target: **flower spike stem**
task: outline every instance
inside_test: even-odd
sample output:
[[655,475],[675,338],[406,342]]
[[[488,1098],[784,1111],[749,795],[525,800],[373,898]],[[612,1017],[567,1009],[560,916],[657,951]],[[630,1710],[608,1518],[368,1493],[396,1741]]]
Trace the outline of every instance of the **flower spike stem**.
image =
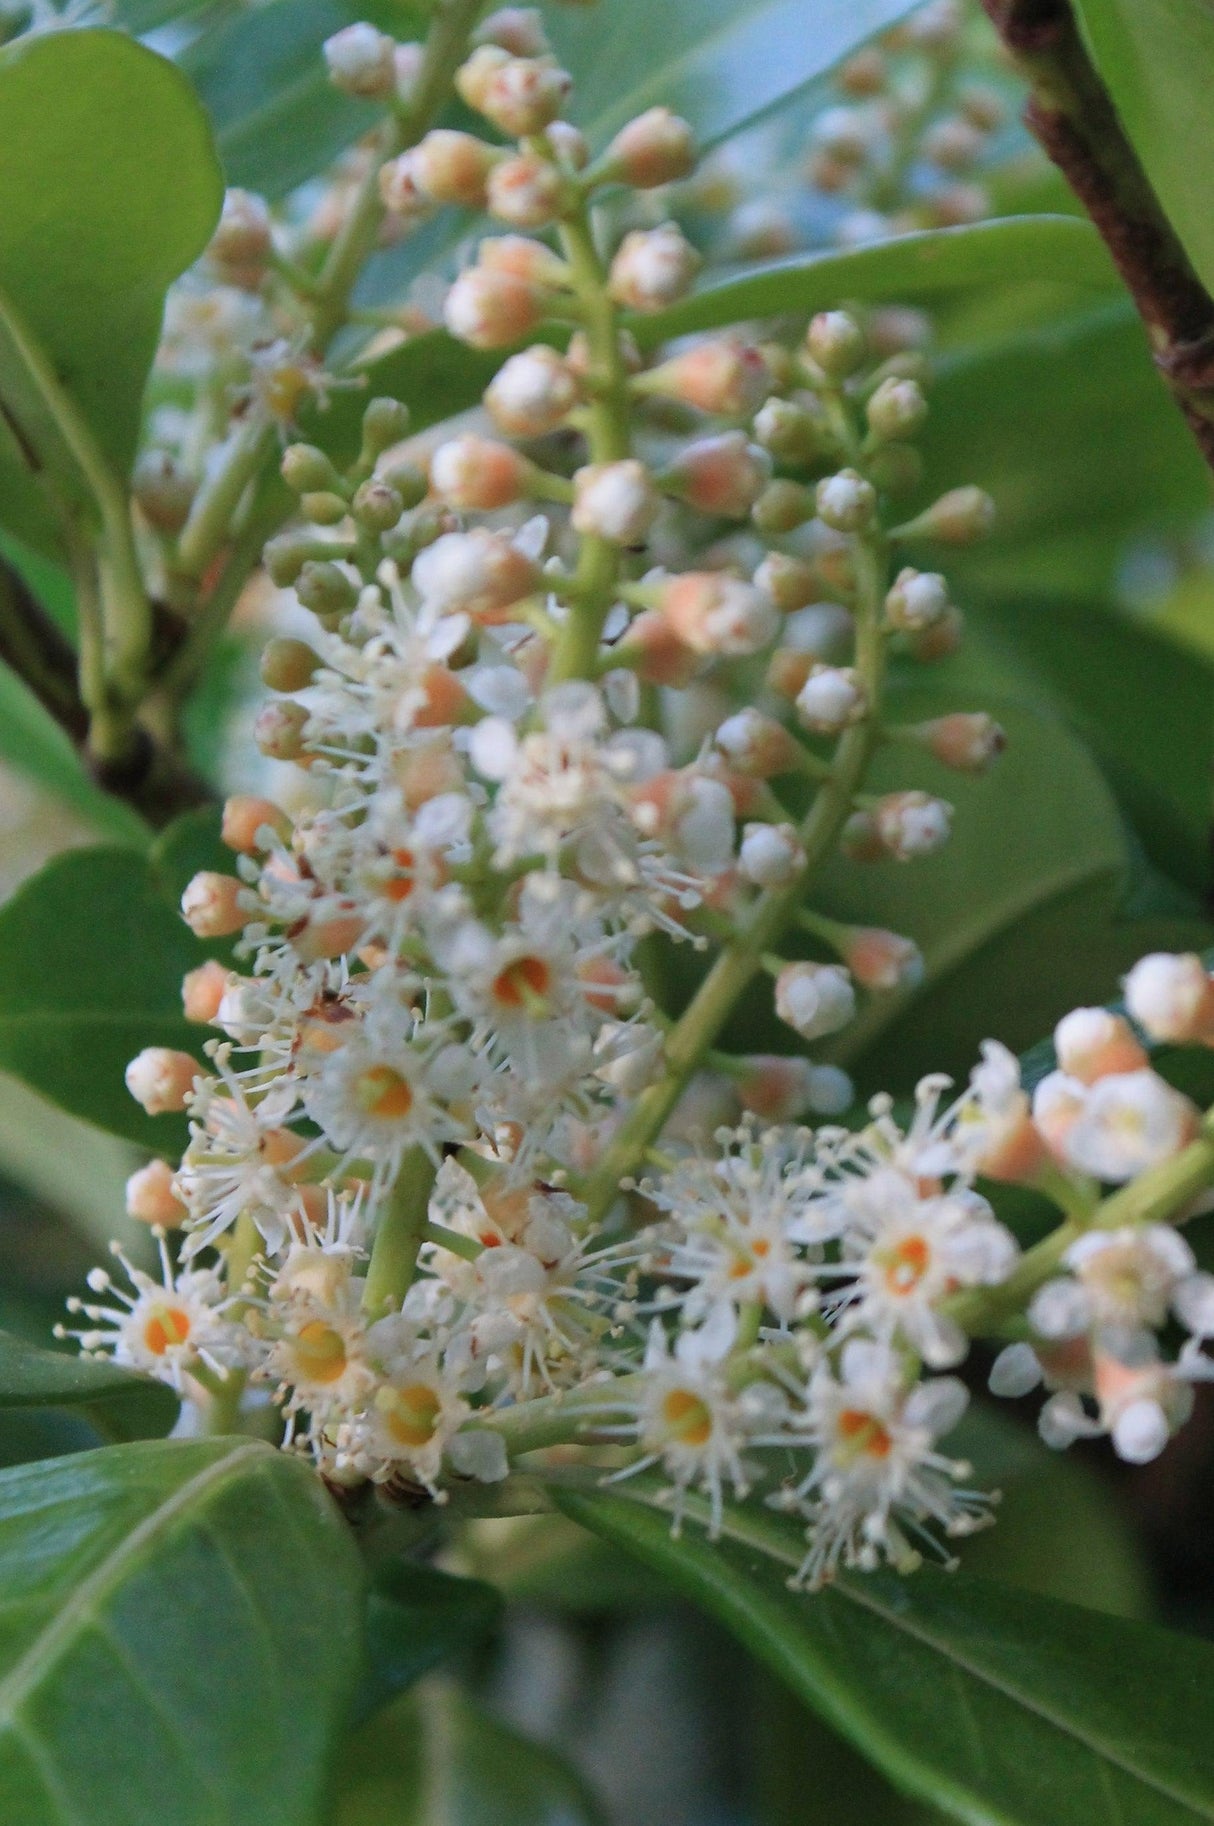
[[404,1156],[391,1191],[384,1201],[368,1267],[364,1297],[364,1311],[375,1316],[398,1308],[414,1277],[419,1250],[425,1234],[429,1202],[437,1169],[422,1147],[414,1147]]

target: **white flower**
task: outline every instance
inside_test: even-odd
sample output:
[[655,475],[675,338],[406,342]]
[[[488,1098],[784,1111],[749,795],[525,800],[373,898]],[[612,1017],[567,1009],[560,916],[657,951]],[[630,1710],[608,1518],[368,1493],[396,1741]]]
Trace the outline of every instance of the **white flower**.
[[1196,1116],[1193,1104],[1150,1069],[1144,1069],[1102,1077],[1089,1090],[1078,1115],[1062,1142],[1066,1158],[1076,1168],[1106,1182],[1123,1182],[1175,1155],[1194,1135]]
[[96,1328],[73,1332],[86,1356],[108,1356],[116,1363],[169,1383],[182,1394],[192,1369],[200,1364],[222,1379],[239,1359],[243,1344],[241,1330],[222,1321],[225,1292],[221,1277],[214,1268],[175,1271],[163,1232],[156,1231],[160,1270],[159,1281],[131,1264],[115,1244],[112,1249],[129,1282],[130,1290],[118,1285],[106,1269],[92,1269],[87,1280],[91,1292],[109,1295],[112,1305],[69,1299],[68,1312],[83,1314]]
[[842,965],[804,962],[785,965],[775,982],[775,1005],[777,1015],[805,1039],[812,1040],[834,1032],[848,1024],[854,1018],[856,1009],[855,995],[848,972]]

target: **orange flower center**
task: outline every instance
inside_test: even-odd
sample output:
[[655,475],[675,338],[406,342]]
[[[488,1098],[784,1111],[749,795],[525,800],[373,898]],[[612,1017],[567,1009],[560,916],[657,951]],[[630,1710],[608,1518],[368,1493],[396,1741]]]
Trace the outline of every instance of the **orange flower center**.
[[369,1068],[360,1074],[356,1086],[356,1097],[359,1105],[366,1114],[388,1120],[399,1120],[408,1116],[413,1107],[414,1097],[410,1084],[399,1072],[387,1065],[378,1065]]
[[552,985],[552,971],[544,959],[526,954],[509,963],[493,980],[491,991],[493,999],[501,1006],[512,1011],[521,1010],[533,1015],[540,1015],[546,1012],[547,999]]
[[843,1450],[840,1455],[849,1461],[864,1455],[881,1461],[887,1457],[892,1447],[891,1436],[882,1423],[866,1410],[846,1409],[839,1414],[837,1425],[838,1439]]
[[929,1246],[923,1237],[916,1235],[905,1239],[880,1256],[887,1288],[893,1295],[906,1294],[914,1290],[928,1269],[930,1258]]
[[707,1444],[712,1434],[712,1418],[709,1408],[700,1396],[689,1390],[675,1388],[663,1398],[661,1414],[671,1436],[678,1443],[697,1448]]
[[345,1341],[337,1330],[323,1321],[317,1320],[305,1324],[292,1342],[292,1350],[301,1380],[324,1385],[334,1382],[340,1378],[348,1364]]
[[413,872],[415,864],[414,852],[406,848],[392,850],[392,860],[401,872],[385,884],[383,891],[385,898],[394,903],[402,903],[412,894],[415,884]]
[[187,1314],[179,1308],[160,1303],[152,1307],[144,1324],[143,1341],[145,1348],[156,1356],[163,1356],[169,1349],[186,1343],[191,1331],[191,1323]]

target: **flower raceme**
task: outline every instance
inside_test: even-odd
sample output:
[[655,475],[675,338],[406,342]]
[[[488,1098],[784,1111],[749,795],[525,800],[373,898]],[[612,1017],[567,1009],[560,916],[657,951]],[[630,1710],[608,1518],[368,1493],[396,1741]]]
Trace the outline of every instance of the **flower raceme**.
[[[1029,1097],[1013,1059],[993,1044],[958,1098],[928,1079],[907,1126],[880,1099],[855,1127],[838,1126],[852,1093],[838,1066],[805,1052],[849,1026],[865,997],[912,990],[924,966],[910,938],[814,913],[815,871],[839,847],[851,866],[910,864],[948,839],[950,807],[915,785],[869,797],[864,772],[880,742],[974,774],[997,756],[1002,733],[976,712],[901,731],[883,715],[885,675],[955,644],[961,625],[942,576],[909,568],[883,454],[912,436],[928,407],[918,384],[870,353],[862,321],[831,311],[783,342],[731,331],[640,358],[619,312],[660,309],[692,284],[696,262],[674,227],[634,230],[604,259],[590,221],[599,185],[662,186],[694,161],[689,128],[660,107],[637,118],[593,161],[560,116],[569,90],[534,21],[513,11],[486,20],[457,86],[499,137],[435,132],[379,174],[386,206],[467,202],[551,236],[491,235],[450,289],[444,316],[453,336],[503,355],[480,423],[420,453],[395,401],[369,403],[360,457],[343,473],[310,445],[283,454],[302,522],[267,548],[267,568],[313,615],[313,631],[267,649],[258,743],[292,772],[289,805],[242,794],[224,812],[233,868],[191,881],[182,914],[200,938],[235,936],[236,969],[205,965],[182,988],[209,1062],[153,1047],[131,1063],[127,1084],[148,1111],[189,1111],[189,1147],[131,1180],[128,1209],[161,1232],[162,1274],[84,1307],[83,1346],[169,1379],[199,1404],[263,1384],[283,1411],[283,1436],[336,1484],[407,1486],[443,1502],[555,1443],[595,1445],[593,1476],[661,1472],[678,1522],[692,1494],[706,1498],[713,1526],[749,1491],[804,1518],[808,1583],[843,1565],[912,1564],[927,1538],[965,1534],[988,1513],[941,1446],[965,1402],[952,1370],[1013,1296],[1035,1339],[995,1380],[1045,1380],[1050,1436],[1102,1429],[1131,1457],[1178,1419],[1214,1319],[1214,1299],[1183,1251],[1119,1217],[1100,1267],[1098,1181],[1124,1188],[1185,1158],[1196,1112],[1155,1074],[1129,1026],[1069,1016],[1054,1077]],[[1147,960],[1130,979],[1131,1010],[1150,1033],[1209,1042],[1213,994],[1185,960]],[[980,1176],[1041,1187],[1085,1233],[1038,1274],[982,1194]],[[360,25],[329,44],[334,81],[379,97],[403,80],[400,48]],[[711,966],[681,1017],[657,1004],[641,969],[641,940],[711,952]],[[729,1015],[767,972],[788,1053],[736,1056],[718,1046]],[[978,490],[958,490],[912,524],[914,539],[976,537],[990,515]],[[261,218],[245,202],[227,211],[228,258],[245,258]],[[1175,1363],[1143,1356],[1166,1320],[1190,1335]],[[1060,1349],[1083,1367],[1053,1381]]]

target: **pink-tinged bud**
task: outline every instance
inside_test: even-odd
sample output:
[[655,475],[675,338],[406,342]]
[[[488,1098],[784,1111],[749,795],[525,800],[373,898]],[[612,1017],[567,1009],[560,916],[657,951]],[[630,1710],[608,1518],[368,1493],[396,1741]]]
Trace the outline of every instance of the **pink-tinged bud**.
[[674,398],[707,413],[729,417],[743,417],[751,414],[770,390],[770,368],[760,349],[731,336],[702,342],[643,374],[634,384],[643,390]]
[[947,767],[963,773],[980,774],[986,771],[1006,747],[1006,733],[998,723],[986,713],[962,713],[958,712],[918,725],[918,732],[925,745],[937,760]]
[[1102,1007],[1075,1009],[1062,1018],[1054,1031],[1054,1043],[1059,1069],[1082,1084],[1091,1085],[1106,1076],[1137,1071],[1148,1065],[1147,1056],[1126,1020]]
[[631,231],[625,235],[611,263],[608,286],[612,300],[628,309],[643,313],[659,311],[676,302],[688,293],[700,265],[700,257],[675,224],[667,223],[653,229]]
[[484,19],[473,34],[474,45],[496,45],[515,57],[538,57],[547,53],[550,48],[545,33],[542,16],[536,8],[506,7],[495,11]]
[[308,712],[304,706],[292,700],[267,703],[258,711],[254,724],[254,740],[260,752],[268,758],[281,761],[297,761],[304,753],[304,730],[308,721]]
[[267,799],[245,795],[234,795],[225,802],[222,816],[221,837],[226,846],[239,853],[252,854],[265,850],[268,846],[259,840],[259,832],[266,827],[283,841],[291,834],[291,821],[281,808]]
[[207,250],[208,259],[226,282],[250,289],[256,289],[264,275],[273,244],[270,212],[263,197],[243,189],[231,188],[225,194],[221,217]]
[[876,490],[854,470],[845,469],[818,482],[815,493],[817,515],[824,524],[841,533],[859,533],[871,528],[876,518]]
[[799,962],[786,965],[777,976],[775,986],[775,1005],[777,1016],[807,1041],[834,1033],[851,1022],[856,1012],[855,994],[846,969],[842,965]]
[[502,57],[496,47],[485,46],[478,49],[463,67],[456,82],[464,99],[508,137],[519,139],[539,134],[560,116],[573,84],[569,74],[545,59]]
[[589,162],[589,145],[583,133],[569,122],[555,119],[547,128],[547,140],[565,166],[574,171],[582,171]]
[[742,657],[761,651],[774,637],[780,620],[772,600],[753,586],[725,573],[691,572],[671,578],[662,591],[660,607],[679,639],[697,653],[727,658]]
[[1155,1042],[1178,1044],[1214,1044],[1214,981],[1197,955],[1156,953],[1141,958],[1124,979],[1125,1001],[1132,1016]]
[[543,436],[560,427],[579,401],[579,389],[575,377],[559,354],[541,344],[508,358],[484,394],[484,403],[499,428],[510,436],[532,438]]
[[754,583],[769,595],[783,615],[807,606],[815,601],[819,592],[819,581],[814,567],[803,560],[783,553],[770,552],[762,562],[754,574]]
[[972,484],[949,491],[907,525],[898,529],[899,536],[906,538],[932,538],[951,545],[968,545],[986,536],[994,525],[995,509],[991,496]]
[[921,429],[927,418],[928,406],[921,388],[915,380],[888,376],[877,387],[867,403],[866,416],[871,433],[883,440],[894,440],[912,437]]
[[702,656],[681,640],[664,614],[656,610],[647,610],[638,615],[629,626],[626,643],[630,653],[638,654],[635,666],[637,676],[643,683],[680,688],[690,683],[703,664]]
[[771,459],[764,450],[748,441],[743,431],[733,431],[691,442],[662,475],[663,486],[682,496],[689,504],[703,512],[729,518],[744,519],[771,477]]
[[553,222],[561,212],[565,191],[563,177],[553,164],[537,155],[528,153],[505,159],[493,167],[487,182],[487,206],[490,213],[499,220],[520,228],[542,228]]
[[443,613],[464,613],[486,625],[509,618],[510,608],[538,586],[542,574],[539,565],[516,545],[507,534],[475,526],[467,531],[442,535],[422,551],[414,561],[411,574],[414,585],[429,607]]
[[811,358],[828,377],[835,380],[845,379],[856,371],[865,359],[866,343],[864,334],[858,323],[845,312],[832,311],[815,314],[806,333],[806,347]]
[[813,733],[821,735],[836,735],[862,720],[868,713],[869,701],[864,682],[854,668],[814,664],[796,698],[796,708],[802,724]]
[[126,1067],[125,1080],[128,1091],[149,1115],[182,1112],[187,1106],[195,1079],[202,1075],[202,1069],[194,1058],[183,1052],[161,1047],[149,1047],[140,1052]]
[[381,199],[388,213],[408,220],[424,214],[435,199],[420,185],[414,148],[383,164],[379,170],[378,183]]
[[981,1175],[998,1183],[1029,1186],[1037,1181],[1049,1157],[1049,1152],[1042,1134],[1028,1113],[1027,1099],[1021,1094],[1022,1107],[1018,1107],[1005,1121],[997,1125],[994,1136],[984,1152],[976,1158],[974,1164]]
[[739,851],[739,867],[745,878],[755,885],[767,889],[783,888],[793,881],[805,865],[805,851],[792,824],[749,823],[745,826]]
[[365,929],[365,922],[359,914],[351,913],[308,922],[301,928],[290,933],[292,947],[304,963],[318,962],[322,959],[354,954]]
[[182,997],[183,1011],[187,1020],[204,1025],[214,1024],[232,975],[217,959],[209,961],[187,973],[182,982]]
[[437,128],[426,135],[411,154],[413,180],[424,195],[436,202],[480,209],[485,206],[490,172],[503,155],[499,150],[464,132]]
[[138,1221],[167,1230],[179,1229],[187,1215],[187,1209],[174,1192],[174,1171],[166,1162],[156,1159],[132,1173],[126,1182],[125,1203],[128,1216]]
[[666,770],[645,781],[633,794],[632,816],[635,824],[645,837],[661,837],[694,869],[716,874],[732,860],[735,816],[732,796],[724,783],[693,768]]
[[780,724],[749,705],[726,719],[716,731],[715,744],[731,765],[740,772],[761,779],[768,779],[797,770],[803,752],[794,737]]
[[639,189],[652,188],[679,181],[694,170],[697,154],[693,132],[688,123],[664,107],[656,106],[646,111],[625,125],[608,146],[603,159],[604,169],[609,176]]
[[950,605],[946,580],[939,573],[925,573],[906,566],[899,573],[885,600],[885,621],[890,630],[917,634],[933,626],[944,616]]
[[840,851],[850,861],[860,863],[871,863],[886,860],[889,854],[878,829],[875,817],[869,811],[859,810],[848,816],[840,835]]
[[1032,1118],[1034,1125],[1050,1153],[1059,1162],[1066,1163],[1066,1148],[1069,1135],[1080,1117],[1086,1098],[1086,1087],[1059,1070],[1044,1077],[1033,1091]]
[[944,801],[916,789],[888,795],[878,801],[874,811],[876,829],[885,848],[895,860],[906,861],[930,854],[947,842],[950,833],[953,808]]
[[948,658],[958,650],[964,637],[964,618],[955,605],[949,604],[942,615],[928,627],[908,635],[908,645],[912,657],[922,663],[932,663]]
[[190,928],[199,939],[215,939],[230,936],[242,929],[250,916],[243,903],[247,891],[237,878],[214,871],[199,871],[188,884],[181,898],[181,913]]
[[488,238],[480,243],[477,256],[478,267],[493,274],[507,274],[542,289],[562,287],[567,278],[567,268],[555,253],[541,242],[519,235],[502,235]]
[[385,100],[394,95],[396,86],[395,41],[370,24],[363,22],[349,25],[326,40],[323,47],[330,80],[342,93],[366,99]]
[[475,719],[476,714],[470,696],[458,677],[444,664],[434,660],[427,665],[419,680],[423,700],[410,719],[411,728],[446,728]]
[[412,813],[441,794],[461,791],[465,783],[458,759],[448,746],[441,744],[427,745],[400,751],[394,762],[393,773],[407,809]]
[[573,478],[574,496],[571,518],[572,527],[580,533],[605,539],[624,546],[634,546],[643,542],[660,509],[661,501],[645,466],[634,458],[588,465],[576,471]]
[[855,980],[868,990],[888,992],[918,987],[924,976],[924,961],[918,946],[910,939],[891,931],[879,928],[854,927],[847,930],[839,945],[842,958]]
[[814,1097],[814,1075],[818,1069],[809,1059],[780,1055],[754,1055],[742,1061],[748,1069],[745,1074],[735,1079],[735,1085],[742,1107],[767,1122],[779,1123],[795,1121],[809,1110],[816,1108]]
[[469,433],[440,445],[431,458],[430,479],[433,489],[453,507],[462,511],[491,511],[516,502],[528,493],[533,466],[511,446]]
[[533,332],[542,321],[547,300],[545,292],[535,285],[505,272],[490,270],[483,267],[466,270],[453,283],[444,305],[444,320],[451,335],[475,348],[490,349],[506,347]]

